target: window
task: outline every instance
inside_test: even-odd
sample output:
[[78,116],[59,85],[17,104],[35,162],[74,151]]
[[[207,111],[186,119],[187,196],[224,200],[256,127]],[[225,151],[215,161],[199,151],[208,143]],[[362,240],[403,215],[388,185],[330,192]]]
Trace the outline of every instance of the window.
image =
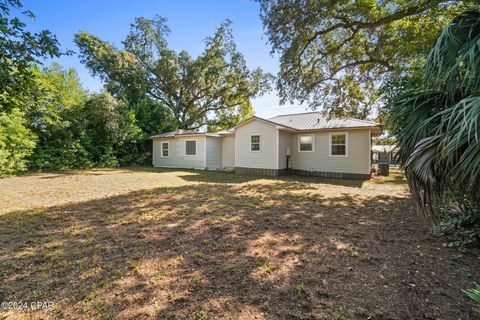
[[347,156],[347,134],[345,133],[340,133],[336,134],[330,134],[330,156]]
[[161,157],[165,158],[169,157],[169,143],[167,142],[162,142],[161,145]]
[[185,146],[185,155],[190,156],[195,156],[196,154],[196,140],[187,140]]
[[301,135],[299,138],[299,151],[302,152],[312,152],[313,150],[313,135]]
[[251,135],[251,151],[260,151],[260,135]]

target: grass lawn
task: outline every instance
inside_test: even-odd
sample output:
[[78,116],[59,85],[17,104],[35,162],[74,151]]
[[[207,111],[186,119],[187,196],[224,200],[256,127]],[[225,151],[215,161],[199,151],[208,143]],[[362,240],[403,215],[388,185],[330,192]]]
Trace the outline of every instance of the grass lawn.
[[444,240],[431,234],[429,225],[415,210],[400,172],[393,171],[391,176],[366,182],[311,178],[264,178],[240,176],[231,173],[150,169],[86,170],[63,174],[37,174],[0,180],[0,301],[53,301],[53,309],[38,311],[0,310],[1,319],[475,319],[472,306],[462,291],[479,281],[480,260],[478,251],[460,252],[442,245]]

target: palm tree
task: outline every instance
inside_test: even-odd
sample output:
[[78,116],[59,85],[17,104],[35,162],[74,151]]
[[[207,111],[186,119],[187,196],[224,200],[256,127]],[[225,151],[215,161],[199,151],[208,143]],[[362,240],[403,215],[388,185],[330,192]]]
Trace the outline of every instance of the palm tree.
[[[437,221],[439,217],[439,209],[447,204],[461,212],[475,211],[480,212],[480,67],[480,9],[474,8],[465,12],[452,21],[444,30],[426,59],[425,73],[421,85],[412,85],[394,99],[390,107],[390,124],[393,128],[393,133],[399,141],[399,160],[403,164],[411,192],[421,211]],[[480,225],[480,219],[477,214],[476,226]]]

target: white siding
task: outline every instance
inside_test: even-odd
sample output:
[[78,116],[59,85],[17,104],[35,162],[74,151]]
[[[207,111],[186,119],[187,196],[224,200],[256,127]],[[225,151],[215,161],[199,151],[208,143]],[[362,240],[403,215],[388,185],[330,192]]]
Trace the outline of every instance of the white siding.
[[222,166],[225,168],[234,168],[235,166],[235,136],[233,135],[227,135],[229,136],[224,136],[222,139]]
[[[205,169],[205,136],[190,136],[189,137],[163,138],[153,139],[153,165],[156,167],[169,167],[188,168]],[[197,155],[193,156],[185,156],[185,140],[196,140]],[[161,142],[169,142],[169,158],[161,158]]]
[[217,169],[221,167],[222,165],[222,138],[220,137],[208,137],[207,135],[206,140],[206,168],[209,169]]
[[292,139],[292,167],[295,169],[311,171],[345,173],[370,174],[370,130],[345,130],[344,132],[348,132],[348,157],[329,157],[329,132],[318,132],[314,133],[314,152],[299,152],[298,148],[299,136],[303,133],[294,133]]
[[[287,148],[290,148],[290,154],[292,154],[292,146],[293,134],[289,132],[285,131],[279,130],[279,150],[278,148],[279,156],[279,168],[277,169],[285,169],[286,167],[286,160]],[[290,163],[289,166],[291,167]]]
[[[275,124],[271,124],[266,122],[255,119],[237,128],[235,134],[235,145],[236,167],[270,169],[277,169],[277,129]],[[250,139],[251,135],[260,135],[260,151],[251,151],[250,144]]]

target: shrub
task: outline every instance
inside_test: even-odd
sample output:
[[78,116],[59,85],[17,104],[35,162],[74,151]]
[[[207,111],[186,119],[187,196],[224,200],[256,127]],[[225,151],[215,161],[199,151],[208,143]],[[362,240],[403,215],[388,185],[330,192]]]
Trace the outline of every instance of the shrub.
[[473,289],[469,289],[464,291],[465,294],[470,298],[476,302],[476,308],[475,310],[478,315],[480,315],[480,284],[476,284],[476,287]]
[[456,247],[463,247],[480,242],[480,206],[468,208],[457,206],[453,208],[444,209],[442,219],[436,228],[436,233],[440,235],[450,236],[449,246]]
[[32,153],[36,143],[37,138],[25,125],[24,114],[14,108],[10,113],[0,112],[0,177],[13,174],[27,170],[27,157]]

